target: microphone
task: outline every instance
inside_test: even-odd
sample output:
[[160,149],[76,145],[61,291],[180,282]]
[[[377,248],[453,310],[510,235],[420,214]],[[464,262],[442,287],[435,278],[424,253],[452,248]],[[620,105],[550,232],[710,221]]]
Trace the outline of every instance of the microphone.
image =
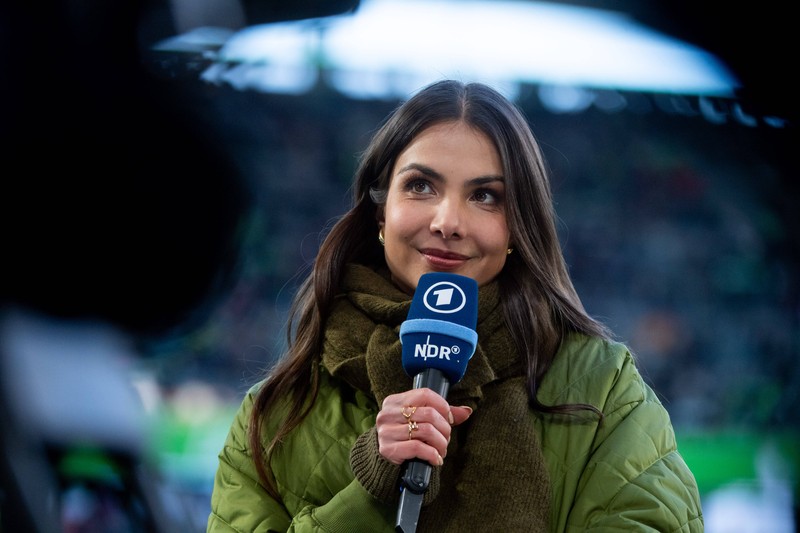
[[[477,345],[477,303],[478,289],[476,280],[461,275],[439,272],[433,272],[421,275],[407,318],[400,327],[400,339],[402,346],[402,362],[405,372],[413,378],[413,388],[430,388],[446,399],[451,385],[461,381]],[[407,460],[401,486],[401,494],[395,531],[405,533],[415,532],[424,494],[429,485],[432,468],[428,462],[418,459]]]

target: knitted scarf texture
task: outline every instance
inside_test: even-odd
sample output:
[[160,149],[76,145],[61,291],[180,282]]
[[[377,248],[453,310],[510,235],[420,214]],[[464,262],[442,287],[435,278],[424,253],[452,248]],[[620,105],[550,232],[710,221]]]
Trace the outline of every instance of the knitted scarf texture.
[[[479,288],[478,345],[463,379],[451,387],[447,399],[451,405],[469,405],[474,410],[467,422],[454,428],[443,467],[434,467],[430,485],[426,492],[418,526],[420,532],[454,532],[481,531],[526,532],[547,531],[551,513],[549,476],[534,429],[536,414],[528,407],[524,367],[503,318],[496,282]],[[387,273],[379,273],[360,265],[349,265],[344,279],[343,292],[337,299],[326,327],[322,364],[333,376],[374,397],[379,407],[386,396],[412,389],[412,379],[403,371],[399,328],[409,312],[411,298],[392,284]],[[401,468],[386,461],[378,454],[377,435],[374,428],[359,438],[351,453],[351,466],[357,478],[373,496],[389,505],[398,502]]]

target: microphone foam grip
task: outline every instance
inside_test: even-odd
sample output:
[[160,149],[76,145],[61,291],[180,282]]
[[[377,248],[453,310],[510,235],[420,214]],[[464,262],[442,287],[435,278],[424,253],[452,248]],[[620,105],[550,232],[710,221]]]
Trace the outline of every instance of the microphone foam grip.
[[405,372],[413,377],[427,369],[433,368],[442,372],[451,384],[460,381],[466,371],[467,365],[477,346],[477,282],[470,278],[454,274],[434,272],[421,275],[407,319],[401,326],[400,339],[403,346],[402,361]]

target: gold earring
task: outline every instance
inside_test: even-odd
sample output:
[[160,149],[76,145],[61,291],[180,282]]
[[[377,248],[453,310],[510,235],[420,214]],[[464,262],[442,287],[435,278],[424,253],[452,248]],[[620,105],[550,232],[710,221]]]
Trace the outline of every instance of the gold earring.
[[385,239],[383,233],[383,228],[380,228],[379,231],[378,235],[378,239],[381,245],[384,246],[385,244]]
[[513,251],[513,248],[508,248],[506,252],[508,254],[506,255],[510,255]]

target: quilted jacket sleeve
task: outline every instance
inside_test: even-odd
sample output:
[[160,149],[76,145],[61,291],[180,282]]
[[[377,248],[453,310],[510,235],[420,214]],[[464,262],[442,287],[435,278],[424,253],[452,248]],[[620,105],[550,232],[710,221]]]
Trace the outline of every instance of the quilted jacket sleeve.
[[[207,527],[209,533],[323,532],[346,533],[354,531],[381,531],[390,525],[387,508],[375,500],[351,474],[344,476],[326,469],[326,455],[319,455],[310,441],[308,446],[289,446],[297,455],[279,457],[276,464],[279,488],[286,501],[277,501],[269,495],[259,480],[247,442],[247,427],[253,404],[254,387],[244,399],[235,417],[223,448],[219,455],[219,463],[215,478]],[[319,431],[311,429],[312,442],[325,442]],[[347,456],[337,456],[332,464],[347,466]],[[322,503],[323,498],[314,498],[309,495],[321,492],[331,495]],[[297,487],[314,485],[305,493]],[[337,447],[328,448],[330,454],[336,454]],[[310,423],[314,421],[315,412],[309,418]]]
[[[577,423],[554,427],[544,435],[550,458],[560,455],[555,474],[558,478],[555,498],[561,502],[556,512],[555,531],[571,531],[703,532],[703,523],[699,493],[694,477],[678,452],[676,439],[668,413],[649,386],[643,381],[628,350],[621,343],[589,343],[569,356],[573,359],[572,367],[567,374],[570,385],[566,394],[570,401],[586,401],[579,398],[580,391],[591,391],[590,402],[604,412],[602,424]],[[554,446],[561,446],[562,450],[554,451]]]
[[246,438],[247,418],[252,405],[252,398],[249,394],[237,413],[219,457],[219,463],[215,478],[211,502],[211,512],[208,519],[207,532],[231,533],[236,532],[286,532],[291,524],[291,518],[283,506],[269,495],[260,483],[250,454],[247,449]]

